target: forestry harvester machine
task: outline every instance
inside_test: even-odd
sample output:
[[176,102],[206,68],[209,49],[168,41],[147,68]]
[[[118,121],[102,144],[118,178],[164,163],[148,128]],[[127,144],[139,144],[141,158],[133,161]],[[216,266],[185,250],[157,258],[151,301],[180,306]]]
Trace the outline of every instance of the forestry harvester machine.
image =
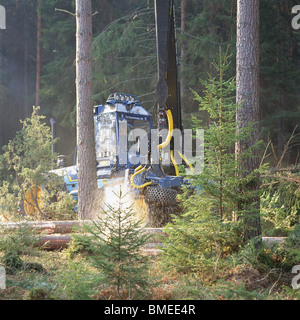
[[[166,137],[161,137],[156,146],[150,133],[154,130],[152,115],[143,108],[137,96],[129,94],[115,93],[111,94],[104,105],[94,106],[95,141],[96,151],[98,185],[101,197],[116,185],[127,184],[131,196],[139,212],[143,212],[142,217],[149,227],[161,227],[169,221],[170,213],[174,213],[177,207],[176,202],[176,197],[185,181],[179,174],[177,165],[174,159],[174,140],[172,133],[174,129],[178,129],[182,132],[182,126],[177,63],[175,22],[173,0],[155,0],[155,15],[157,48],[158,80],[156,92],[157,108],[157,132],[167,132]],[[78,185],[77,166],[58,168],[55,172],[63,177],[67,190],[74,198],[78,199]],[[169,150],[170,165],[162,165],[162,161],[164,149]],[[134,129],[142,134],[133,141],[129,138]],[[154,153],[159,160],[154,162]],[[129,134],[124,134],[124,129]],[[180,154],[185,161],[184,156]],[[107,196],[103,201],[107,200]]]

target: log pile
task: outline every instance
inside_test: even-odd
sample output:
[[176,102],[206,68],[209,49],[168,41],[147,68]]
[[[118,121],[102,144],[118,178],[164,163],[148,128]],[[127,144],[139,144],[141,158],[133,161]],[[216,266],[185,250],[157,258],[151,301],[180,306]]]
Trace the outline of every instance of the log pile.
[[[72,233],[76,232],[76,227],[84,226],[82,224],[89,224],[93,222],[90,220],[84,220],[86,221],[78,220],[70,221],[34,221],[30,222],[10,223],[4,223],[0,224],[0,226],[7,230],[14,230],[23,226],[31,228],[39,234],[38,237],[37,245],[46,250],[58,250],[67,248],[72,240]],[[155,236],[151,237],[151,243],[147,243],[144,249],[151,253],[152,250],[157,251],[157,247],[161,244],[159,239],[155,235],[164,235],[166,236],[160,228],[145,228],[144,231]]]
[[[39,234],[37,245],[41,247],[46,250],[58,250],[62,249],[67,248],[70,243],[72,239],[71,234],[75,232],[76,227],[84,226],[82,224],[88,224],[93,222],[90,220],[74,220],[70,221],[38,221],[15,223],[1,223],[0,227],[10,230],[14,230],[23,226],[30,227],[34,230],[36,230]],[[167,236],[161,228],[145,228],[144,231],[150,234],[154,234],[151,238],[151,242],[147,243],[144,249],[149,251],[151,254],[151,250],[157,251],[157,247],[162,245],[158,237],[154,237],[157,235],[162,235]],[[279,238],[277,237],[263,237],[262,240],[266,245],[271,246],[284,240],[284,237]]]

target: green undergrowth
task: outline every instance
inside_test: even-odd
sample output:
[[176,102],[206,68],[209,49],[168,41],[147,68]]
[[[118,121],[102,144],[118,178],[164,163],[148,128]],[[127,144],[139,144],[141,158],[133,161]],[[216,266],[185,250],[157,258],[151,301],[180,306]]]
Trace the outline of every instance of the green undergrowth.
[[[148,299],[161,300],[284,300],[300,299],[299,291],[292,288],[292,279],[296,275],[292,273],[292,268],[299,263],[299,249],[300,229],[298,225],[292,229],[288,238],[279,245],[271,247],[263,245],[257,248],[254,242],[250,242],[242,247],[238,252],[234,252],[218,260],[210,260],[211,268],[204,268],[200,270],[183,270],[165,267],[162,255],[150,256],[148,271],[142,277],[147,277],[149,284],[148,290],[143,293],[132,295],[130,299],[139,300]],[[7,289],[0,291],[0,300],[105,300],[128,299],[128,291],[120,289],[117,296],[114,286],[110,285],[104,273],[92,262],[90,249],[78,241],[71,244],[69,248],[58,251],[48,251],[28,245],[32,242],[19,230],[17,236],[16,233],[11,234],[11,241],[1,242],[0,259],[2,265],[13,262],[14,269],[10,264],[7,272]],[[13,239],[21,238],[16,245],[12,245]],[[8,262],[7,257],[8,253],[13,258]]]

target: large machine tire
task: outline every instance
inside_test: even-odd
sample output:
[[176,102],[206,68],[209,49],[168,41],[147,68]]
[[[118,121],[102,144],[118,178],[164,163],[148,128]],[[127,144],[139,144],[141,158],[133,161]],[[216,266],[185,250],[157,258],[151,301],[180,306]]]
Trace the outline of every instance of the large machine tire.
[[148,187],[145,192],[145,200],[147,207],[147,219],[146,223],[148,227],[155,228],[159,228],[164,227],[167,223],[171,221],[171,214],[174,214],[176,211],[176,201],[177,191],[172,189],[157,187]]
[[157,206],[157,207],[161,206],[162,207],[174,206],[176,203],[177,191],[173,189],[164,188],[160,187],[147,187],[146,191],[145,192],[145,199],[146,203]]

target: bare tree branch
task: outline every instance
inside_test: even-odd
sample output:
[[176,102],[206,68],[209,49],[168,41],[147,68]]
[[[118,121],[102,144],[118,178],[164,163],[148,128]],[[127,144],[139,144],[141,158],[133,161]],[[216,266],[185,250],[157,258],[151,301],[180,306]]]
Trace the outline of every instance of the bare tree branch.
[[67,13],[75,17],[76,15],[76,14],[64,9],[55,8],[55,11],[59,11],[62,12]]

